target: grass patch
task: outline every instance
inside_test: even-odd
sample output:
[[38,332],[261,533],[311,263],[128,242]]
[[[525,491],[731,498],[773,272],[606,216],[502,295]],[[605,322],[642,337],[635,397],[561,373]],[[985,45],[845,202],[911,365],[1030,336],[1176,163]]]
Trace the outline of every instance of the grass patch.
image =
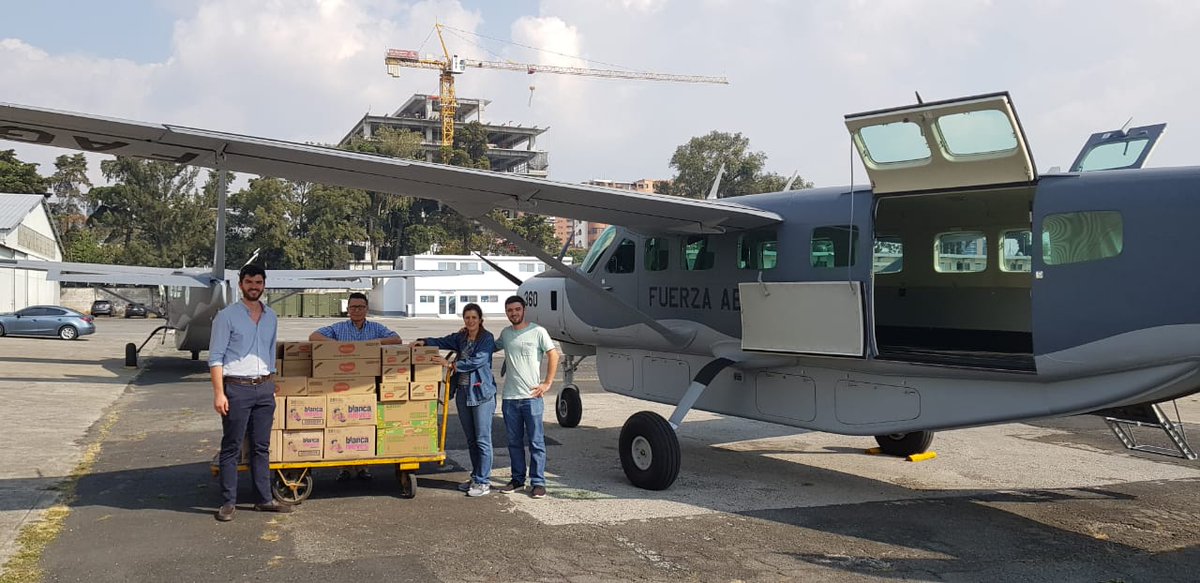
[[44,576],[40,563],[44,550],[59,536],[71,511],[70,504],[76,500],[76,489],[79,479],[90,472],[101,449],[101,444],[120,416],[115,406],[101,421],[94,439],[86,448],[80,461],[63,482],[56,487],[60,494],[58,502],[48,509],[40,520],[26,524],[16,538],[15,543],[18,550],[0,569],[0,583],[40,583]]

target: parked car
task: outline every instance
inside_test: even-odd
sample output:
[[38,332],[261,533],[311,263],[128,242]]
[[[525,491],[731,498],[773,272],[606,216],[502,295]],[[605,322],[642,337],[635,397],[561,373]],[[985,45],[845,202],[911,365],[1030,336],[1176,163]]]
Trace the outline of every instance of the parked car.
[[90,311],[92,316],[98,316],[103,315],[112,317],[114,308],[113,303],[109,300],[97,300],[92,303]]
[[82,335],[93,334],[96,330],[92,317],[62,306],[31,306],[13,313],[0,314],[0,337],[7,335],[36,336],[56,336],[65,340],[73,340]]
[[141,303],[131,303],[126,306],[124,314],[125,318],[137,317],[148,318],[148,310],[146,305]]

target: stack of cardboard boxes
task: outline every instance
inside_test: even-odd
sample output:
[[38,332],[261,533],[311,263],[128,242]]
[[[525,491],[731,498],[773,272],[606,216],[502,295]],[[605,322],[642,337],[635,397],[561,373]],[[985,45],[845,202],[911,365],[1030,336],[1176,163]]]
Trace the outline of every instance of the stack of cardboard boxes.
[[276,348],[282,359],[277,365],[276,440],[274,436],[271,461],[294,462],[430,455],[437,452],[437,407],[442,388],[442,366],[430,362],[438,353],[436,348],[396,345],[382,346],[376,341],[363,342],[283,342]]

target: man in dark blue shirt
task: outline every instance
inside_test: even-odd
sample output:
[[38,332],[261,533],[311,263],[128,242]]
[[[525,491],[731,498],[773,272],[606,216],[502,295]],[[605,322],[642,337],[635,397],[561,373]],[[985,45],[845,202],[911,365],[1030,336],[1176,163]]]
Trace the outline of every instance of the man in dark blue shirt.
[[277,322],[276,314],[260,300],[265,287],[265,271],[259,266],[250,264],[243,267],[239,274],[240,301],[230,304],[219,312],[212,322],[208,363],[214,395],[214,409],[221,415],[223,432],[219,461],[223,503],[216,515],[218,521],[229,521],[233,519],[237,494],[238,464],[244,439],[248,430],[251,441],[249,465],[256,496],[255,510],[272,512],[292,512],[292,507],[273,501],[270,485],[269,455],[270,439],[275,408],[273,375],[274,371]]

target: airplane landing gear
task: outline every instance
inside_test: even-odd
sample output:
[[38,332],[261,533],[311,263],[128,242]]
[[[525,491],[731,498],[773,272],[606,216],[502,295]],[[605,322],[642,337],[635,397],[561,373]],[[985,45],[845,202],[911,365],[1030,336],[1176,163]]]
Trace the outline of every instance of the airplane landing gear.
[[199,360],[199,351],[193,350],[190,352],[191,360],[195,361]]
[[733,363],[730,359],[718,358],[706,364],[695,377],[678,404],[669,421],[655,413],[646,411],[636,413],[627,420],[622,429],[619,441],[619,452],[623,470],[633,484],[644,489],[661,490],[668,488],[678,476],[681,460],[680,448],[675,431],[680,425],[683,419],[718,373]]
[[[140,346],[133,343],[127,343],[125,347],[125,366],[131,368],[136,368],[138,365],[138,355],[143,347],[161,331],[173,329],[173,327],[165,324],[154,329]],[[199,352],[193,351],[193,360],[196,360]],[[165,342],[165,332],[163,341]]]
[[650,490],[663,490],[672,485],[678,475],[681,461],[681,452],[675,431],[668,422],[659,415],[648,411],[641,411],[628,418],[622,429],[619,440],[619,450],[622,467],[626,475],[635,486]]
[[573,379],[575,373],[586,356],[580,356],[566,355],[563,367],[564,387],[559,391],[556,401],[556,417],[561,427],[572,428],[579,425],[582,415],[582,403],[579,390]]
[[900,457],[905,457],[912,455],[926,452],[930,446],[934,435],[933,431],[918,431],[905,433],[875,436],[876,441],[884,454]]

